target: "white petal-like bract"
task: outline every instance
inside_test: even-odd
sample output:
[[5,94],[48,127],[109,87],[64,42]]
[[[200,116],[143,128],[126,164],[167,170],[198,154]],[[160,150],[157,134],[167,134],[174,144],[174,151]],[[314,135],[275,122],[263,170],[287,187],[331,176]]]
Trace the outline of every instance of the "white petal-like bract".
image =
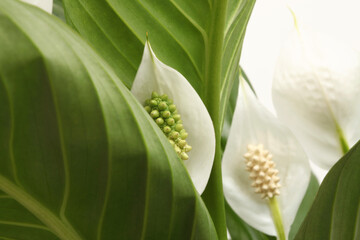
[[254,188],[250,185],[254,182],[250,178],[246,166],[244,155],[247,151],[248,144],[256,145],[263,144],[264,148],[271,153],[280,179],[280,195],[276,197],[278,200],[286,234],[288,234],[292,223],[296,215],[297,211],[306,191],[310,177],[310,168],[308,160],[305,153],[298,142],[289,130],[276,119],[256,98],[246,83],[242,79],[239,89],[238,98],[236,107],[229,136],[223,158],[222,167],[224,190],[225,197],[232,208],[242,219],[255,228],[269,235],[276,235],[276,231],[268,204],[268,199],[262,199],[260,195],[254,192]]
[[53,0],[22,0],[22,1],[36,6],[46,11],[51,14],[52,12],[53,4]]
[[213,163],[215,151],[215,134],[211,118],[205,106],[197,93],[185,78],[177,71],[161,62],[155,55],[148,41],[145,45],[142,61],[140,65],[134,81],[132,87],[131,91],[141,104],[151,97],[152,92],[154,91],[160,94],[167,94],[170,100],[172,99],[177,108],[183,122],[184,128],[188,133],[187,143],[192,146],[192,150],[188,154],[190,159],[183,161],[190,175],[195,187],[200,194],[204,191],[209,178]]
[[360,101],[360,54],[343,43],[319,33],[314,33],[301,28],[299,32],[294,32],[282,49],[275,72],[272,91],[274,105],[279,118],[289,126],[304,147],[311,160],[320,167],[328,170],[343,154],[340,138],[342,134],[350,148],[360,137],[360,109],[358,105]]

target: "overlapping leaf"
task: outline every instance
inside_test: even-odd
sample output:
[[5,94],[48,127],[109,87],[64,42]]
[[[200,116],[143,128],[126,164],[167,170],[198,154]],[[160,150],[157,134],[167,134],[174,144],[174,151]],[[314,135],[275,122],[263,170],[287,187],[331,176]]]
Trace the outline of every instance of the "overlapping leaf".
[[360,190],[359,186],[360,178],[360,142],[358,142],[347,154],[334,165],[325,178],[320,186],[318,193],[313,204],[300,229],[295,238],[297,240],[307,239],[307,240],[330,239],[360,239]]
[[177,157],[167,140],[110,68],[90,47],[59,20],[37,9],[13,0],[0,0],[0,165],[0,239],[61,239],[65,240],[92,239],[216,239],[216,233],[206,208],[194,189],[184,167]]

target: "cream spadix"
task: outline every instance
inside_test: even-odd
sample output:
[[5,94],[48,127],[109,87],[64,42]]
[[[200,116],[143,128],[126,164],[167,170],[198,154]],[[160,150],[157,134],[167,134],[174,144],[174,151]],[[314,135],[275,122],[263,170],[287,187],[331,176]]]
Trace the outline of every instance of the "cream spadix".
[[22,0],[22,1],[36,6],[51,14],[52,12],[53,4],[53,0]]
[[269,204],[271,200],[276,196],[283,221],[286,235],[289,233],[290,227],[296,215],[297,211],[306,191],[310,177],[310,169],[307,157],[298,142],[288,129],[283,125],[268,111],[264,108],[256,98],[243,79],[240,84],[237,103],[228,140],[222,161],[224,191],[227,201],[236,213],[251,226],[269,235],[276,235],[276,230]]
[[[203,193],[209,178],[213,162],[215,151],[215,135],[213,125],[209,114],[205,106],[196,92],[185,78],[177,71],[161,62],[156,56],[151,48],[150,43],[146,41],[143,56],[131,90],[134,96],[138,99],[140,103],[144,105],[146,101],[151,97],[153,92],[160,94],[166,94],[176,107],[177,113],[172,117],[175,121],[178,116],[181,117],[181,127],[186,130],[186,146],[191,146],[191,151],[184,150],[189,160],[183,161],[198,192]],[[173,126],[176,131],[176,125],[170,125]],[[178,130],[179,134],[181,134],[181,129]],[[183,145],[182,141],[179,146]],[[164,117],[165,122],[167,117]]]
[[281,52],[275,71],[272,91],[274,105],[280,119],[289,126],[304,147],[312,161],[319,166],[327,170],[360,138],[360,109],[358,105],[360,101],[360,54],[343,42],[334,39],[325,35],[300,28],[292,33]]
[[280,178],[277,176],[279,171],[276,168],[275,164],[272,160],[272,154],[267,150],[266,150],[262,144],[256,145],[249,144],[247,147],[247,151],[244,155],[245,160],[246,164],[246,168],[250,173],[250,177],[253,182],[251,186],[255,188],[255,193],[260,193],[262,198],[272,198],[279,195],[281,186],[279,182]]

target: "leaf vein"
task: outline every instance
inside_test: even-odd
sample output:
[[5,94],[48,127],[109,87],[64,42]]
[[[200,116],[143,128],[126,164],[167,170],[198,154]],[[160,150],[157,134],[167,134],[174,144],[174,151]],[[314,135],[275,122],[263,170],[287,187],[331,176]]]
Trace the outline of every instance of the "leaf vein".
[[[78,1],[79,3],[85,11],[94,22],[103,34],[104,34],[114,47],[121,55],[130,65],[132,68],[136,70],[138,67],[134,65],[133,64],[130,60],[121,50],[115,43],[112,39],[112,38],[108,36],[108,34],[104,31],[96,20],[98,18],[93,17],[92,15],[84,5],[82,2],[83,1]],[[139,37],[135,35],[140,41],[141,41]],[[112,8],[109,4],[108,6],[110,6]]]
[[203,81],[203,76],[200,71],[197,65],[187,49],[185,48],[183,44],[178,41],[175,36],[171,33],[169,29],[164,26],[163,23],[158,20],[159,19],[155,17],[150,10],[145,7],[141,2],[137,0],[137,1],[148,14],[153,17],[153,18],[169,35],[179,46],[184,52],[192,64],[200,80]]
[[10,96],[9,91],[4,81],[4,78],[0,76],[0,79],[4,87],[9,103],[10,114],[11,124],[10,134],[9,141],[9,153],[12,171],[13,176],[14,180],[17,184],[17,185],[22,186],[18,178],[17,171],[16,162],[14,154],[14,145],[13,147],[14,139],[15,120],[14,115],[14,107],[11,100]]
[[47,227],[41,225],[29,223],[23,222],[8,221],[0,220],[0,224],[7,225],[17,226],[21,227],[32,228],[44,230],[51,232],[51,230]]

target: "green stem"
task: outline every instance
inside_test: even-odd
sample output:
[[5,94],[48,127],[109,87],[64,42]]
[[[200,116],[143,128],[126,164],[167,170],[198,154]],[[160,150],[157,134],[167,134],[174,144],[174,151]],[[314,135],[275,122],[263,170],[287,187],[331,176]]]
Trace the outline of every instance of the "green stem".
[[349,146],[345,138],[342,130],[338,124],[336,123],[335,122],[336,126],[336,129],[339,137],[339,141],[342,149],[343,154],[345,155],[349,150]]
[[208,184],[203,195],[204,202],[205,202],[215,225],[219,240],[227,239],[226,222],[223,189],[221,167],[221,132],[220,99],[222,59],[225,24],[227,0],[214,0],[208,43],[208,53],[206,61],[205,76],[205,85],[203,98],[213,122],[216,136],[216,149],[214,163]]
[[274,197],[269,199],[269,205],[273,218],[274,223],[275,225],[279,240],[286,240],[286,237],[283,224],[282,218],[276,197]]

